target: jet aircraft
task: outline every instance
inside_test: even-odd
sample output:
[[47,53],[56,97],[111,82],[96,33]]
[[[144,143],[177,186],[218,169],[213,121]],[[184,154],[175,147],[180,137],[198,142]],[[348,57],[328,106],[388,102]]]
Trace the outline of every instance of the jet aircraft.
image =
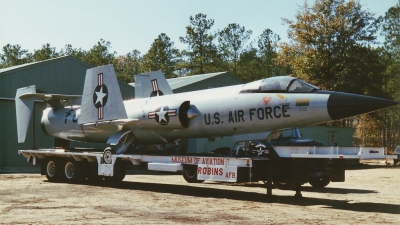
[[83,95],[68,95],[36,93],[35,85],[18,89],[15,100],[16,104],[18,135],[18,141],[24,143],[35,99],[40,99],[48,103],[49,107],[44,110],[41,122],[43,131],[48,135],[64,139],[86,142],[106,143],[115,147],[106,149],[104,154],[122,154],[132,143],[149,144],[169,143],[181,138],[197,138],[231,136],[236,141],[271,139],[279,134],[281,130],[338,120],[378,110],[399,104],[398,102],[369,96],[323,90],[294,77],[286,76],[279,76],[264,79],[245,84],[177,94],[173,93],[161,71],[135,75],[135,99],[123,101],[112,64],[99,67],[88,69],[86,75]]

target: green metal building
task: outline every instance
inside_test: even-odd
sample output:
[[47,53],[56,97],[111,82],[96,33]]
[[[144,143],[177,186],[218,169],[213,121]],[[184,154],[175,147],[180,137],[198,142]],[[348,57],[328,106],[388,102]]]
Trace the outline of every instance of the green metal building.
[[345,147],[353,146],[353,136],[355,132],[355,128],[351,128],[331,126],[312,126],[308,127],[298,128],[303,138],[310,138],[316,140],[321,141],[327,146],[347,146]]
[[[0,163],[0,167],[9,167],[30,166],[22,156],[18,155],[18,149],[54,147],[54,138],[48,136],[43,133],[41,129],[40,123],[42,112],[46,107],[46,103],[36,101],[33,119],[31,120],[27,137],[25,143],[18,144],[17,137],[16,118],[14,97],[18,88],[34,85],[41,91],[54,94],[59,94],[80,95],[82,94],[86,72],[91,66],[71,56],[66,56],[49,60],[0,69]],[[134,89],[129,85],[123,82],[119,82],[122,95],[124,99],[130,99],[134,98]],[[88,147],[87,144],[71,142],[71,147],[76,146],[83,146]]]

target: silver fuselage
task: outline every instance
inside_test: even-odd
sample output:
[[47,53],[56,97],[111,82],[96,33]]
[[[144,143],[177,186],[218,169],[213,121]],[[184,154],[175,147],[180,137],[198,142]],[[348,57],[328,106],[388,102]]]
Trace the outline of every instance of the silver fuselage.
[[[128,118],[140,120],[132,129],[136,142],[145,143],[163,143],[183,138],[219,137],[279,130],[288,128],[304,126],[331,121],[327,107],[329,94],[303,93],[240,93],[241,85],[235,86],[147,98],[128,100],[124,102]],[[88,142],[106,142],[111,135],[119,130],[118,125],[106,124],[91,124],[81,125],[77,123],[80,113],[79,106],[55,111],[48,107],[43,113],[42,124],[47,134],[60,138]],[[188,126],[184,127],[179,120],[179,106],[186,101],[190,101],[191,108],[197,115],[190,120]],[[168,121],[154,118],[154,112],[161,107],[169,111]]]

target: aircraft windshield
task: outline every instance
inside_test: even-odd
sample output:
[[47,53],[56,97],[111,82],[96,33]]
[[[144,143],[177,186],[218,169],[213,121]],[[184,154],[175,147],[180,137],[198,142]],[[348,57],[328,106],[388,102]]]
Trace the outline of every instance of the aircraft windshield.
[[308,93],[319,89],[319,88],[298,79],[292,77],[286,76],[276,76],[278,77],[273,77],[262,80],[255,81],[244,85],[240,93]]

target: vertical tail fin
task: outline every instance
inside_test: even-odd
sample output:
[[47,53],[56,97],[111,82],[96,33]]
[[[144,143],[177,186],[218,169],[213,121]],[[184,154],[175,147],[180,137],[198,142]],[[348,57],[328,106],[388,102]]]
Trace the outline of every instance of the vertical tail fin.
[[118,82],[115,74],[114,67],[111,65],[104,66],[88,69],[86,75],[82,99],[81,109],[81,113],[78,120],[78,124],[92,123],[92,122],[122,119],[127,119],[127,114],[124,105]]
[[35,85],[31,86],[17,89],[17,91],[15,99],[17,126],[18,136],[18,143],[22,143],[25,142],[26,137],[33,109],[35,98],[34,96],[27,94],[32,94],[36,93],[36,89]]
[[135,76],[135,98],[143,98],[154,97],[164,95],[173,94],[172,90],[167,81],[164,75],[161,71],[156,71],[154,72],[147,73],[136,75]]

